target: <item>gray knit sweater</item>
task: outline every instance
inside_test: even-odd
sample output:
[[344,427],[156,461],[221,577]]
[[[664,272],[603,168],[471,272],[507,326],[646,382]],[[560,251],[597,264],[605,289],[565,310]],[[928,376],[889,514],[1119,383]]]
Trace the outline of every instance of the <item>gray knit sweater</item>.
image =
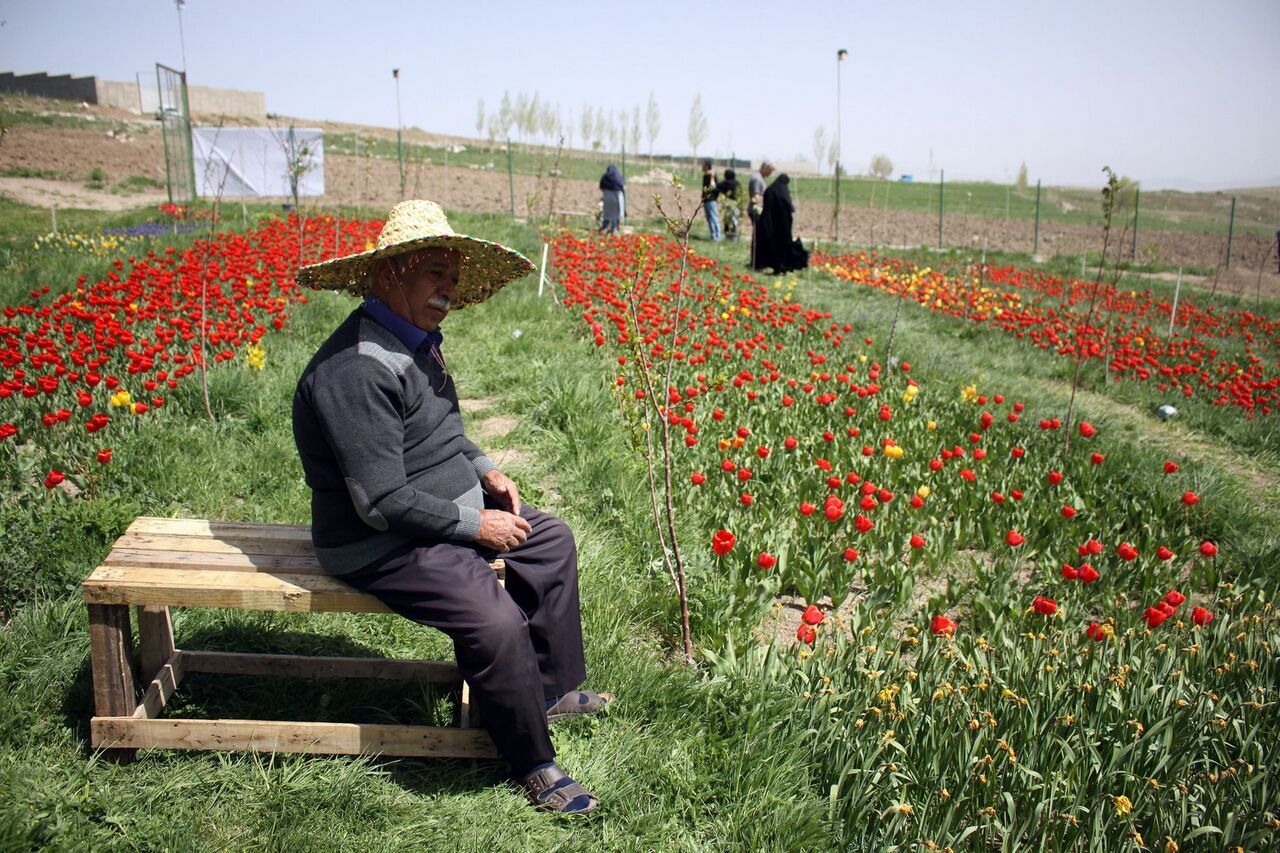
[[348,573],[379,559],[409,541],[473,541],[480,528],[483,494],[480,477],[497,467],[465,436],[453,380],[429,353],[410,352],[404,343],[361,308],[353,312],[318,350],[299,380],[293,403],[293,431],[307,482],[312,491],[312,538],[321,567],[334,574]]

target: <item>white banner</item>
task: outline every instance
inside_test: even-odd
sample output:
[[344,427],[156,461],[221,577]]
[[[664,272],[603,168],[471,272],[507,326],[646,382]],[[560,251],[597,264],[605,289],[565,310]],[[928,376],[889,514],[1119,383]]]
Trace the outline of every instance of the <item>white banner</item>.
[[292,179],[296,174],[299,196],[319,196],[324,194],[323,132],[318,128],[297,128],[192,127],[192,134],[197,192],[200,197],[224,196],[287,197],[293,196]]

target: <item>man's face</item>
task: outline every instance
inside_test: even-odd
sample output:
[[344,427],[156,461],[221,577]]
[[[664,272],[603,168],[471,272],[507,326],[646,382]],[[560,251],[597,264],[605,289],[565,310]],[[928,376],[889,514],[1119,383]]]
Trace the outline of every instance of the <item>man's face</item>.
[[761,168],[761,173],[762,177],[768,178],[774,171],[773,165],[769,164],[764,164]]
[[448,312],[459,282],[462,260],[461,254],[454,249],[430,248],[389,260],[380,267],[375,280],[374,294],[396,314],[424,331],[436,331]]

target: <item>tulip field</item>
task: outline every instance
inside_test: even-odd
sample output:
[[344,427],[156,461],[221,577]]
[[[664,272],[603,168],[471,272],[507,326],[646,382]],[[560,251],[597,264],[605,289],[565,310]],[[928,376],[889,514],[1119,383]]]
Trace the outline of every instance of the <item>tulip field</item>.
[[[1032,840],[1051,834],[1064,846],[1100,844],[1259,842],[1278,826],[1275,781],[1267,768],[1276,730],[1274,564],[1232,554],[1182,458],[1118,460],[1105,424],[1029,407],[1018,396],[1015,376],[1000,384],[917,382],[906,351],[882,364],[883,344],[837,316],[802,305],[796,279],[766,283],[696,256],[683,283],[676,276],[680,247],[655,237],[592,243],[565,236],[554,245],[569,299],[616,373],[613,385],[625,420],[640,435],[666,419],[694,580],[718,591],[704,613],[728,631],[717,661],[733,672],[760,666],[806,700],[793,729],[855,848],[916,839],[926,847]],[[862,255],[820,261],[837,279],[882,287],[957,318],[1029,335],[1059,357],[1078,349],[1099,358],[1098,330],[1020,308],[1019,288],[1045,286],[1043,278],[1006,268],[992,274],[997,291],[891,263],[883,275]],[[1215,317],[1184,303],[1203,337],[1243,335],[1264,354],[1246,371],[1216,369],[1203,342],[1180,350],[1149,334],[1151,356],[1134,356],[1142,327],[1128,319],[1115,347],[1116,367],[1180,378],[1173,354],[1207,362],[1228,379],[1212,402],[1238,406],[1239,417],[1270,416],[1276,383],[1276,326],[1261,316]],[[761,651],[751,633],[783,591],[802,599],[792,618],[796,642]],[[1152,306],[1136,300],[1124,304],[1141,318]]]
[[[169,211],[156,223],[25,241],[9,253],[0,293],[0,739],[0,849],[215,849],[561,849],[1256,850],[1280,844],[1280,778],[1269,761],[1280,734],[1276,425],[1280,416],[1280,320],[1268,305],[1252,310],[1184,292],[1175,313],[1166,293],[1059,277],[1027,265],[923,264],[849,249],[815,255],[813,272],[775,278],[747,273],[744,246],[691,250],[657,233],[601,238],[458,214],[454,228],[511,243],[535,259],[546,241],[552,301],[526,280],[448,319],[445,347],[474,428],[486,412],[513,415],[518,427],[490,450],[530,500],[565,516],[579,539],[590,687],[618,693],[614,712],[554,729],[561,761],[602,798],[599,820],[567,824],[532,813],[484,764],[145,752],[134,766],[103,763],[87,748],[88,648],[78,584],[136,514],[306,522],[308,497],[292,447],[288,405],[301,367],[355,301],[301,290],[292,280],[298,265],[370,246],[382,223],[352,214],[282,218],[268,211],[237,229]],[[408,656],[448,653],[442,638],[395,617],[185,612],[176,621],[179,644]],[[196,674],[187,707],[239,717],[385,720],[441,713],[435,698],[412,687],[219,680]],[[681,664],[678,607],[665,575],[655,514],[665,504],[666,473],[687,585],[696,665]],[[1127,402],[1177,401],[1189,424],[1162,425]],[[1079,359],[1088,383],[1068,416],[1064,382]]]

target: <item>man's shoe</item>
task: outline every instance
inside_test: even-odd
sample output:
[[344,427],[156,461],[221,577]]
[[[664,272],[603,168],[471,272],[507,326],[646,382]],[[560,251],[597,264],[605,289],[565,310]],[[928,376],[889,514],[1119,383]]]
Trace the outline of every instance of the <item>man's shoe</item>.
[[521,778],[518,782],[519,786],[533,805],[540,810],[569,815],[584,815],[594,810],[599,804],[599,800],[569,776],[556,764],[552,763]]
[[613,694],[573,690],[553,700],[548,700],[547,717],[549,722],[568,717],[587,714],[597,714],[613,702],[614,698]]

